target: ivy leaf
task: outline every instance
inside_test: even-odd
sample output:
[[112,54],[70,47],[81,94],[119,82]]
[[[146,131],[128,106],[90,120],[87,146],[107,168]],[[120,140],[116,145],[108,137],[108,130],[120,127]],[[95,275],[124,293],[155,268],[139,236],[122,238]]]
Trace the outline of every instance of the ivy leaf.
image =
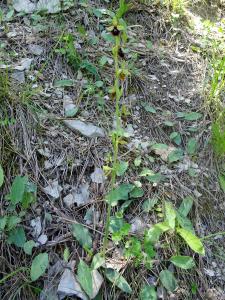
[[184,119],[187,121],[196,121],[200,119],[201,117],[202,119],[202,114],[200,113],[195,112],[191,112],[189,113],[185,113],[184,115]]
[[183,150],[181,149],[177,149],[173,151],[168,155],[168,162],[171,163],[178,161],[182,159],[183,159]]
[[27,176],[21,177],[22,176],[17,176],[14,180],[12,185],[10,194],[8,195],[8,199],[10,199],[12,203],[13,204],[15,205],[22,202],[26,187],[26,185],[28,182],[28,178]]
[[131,294],[132,292],[132,290],[130,286],[122,275],[117,271],[113,269],[106,269],[105,272],[105,274],[108,280],[110,281],[116,286],[126,293]]
[[192,138],[188,140],[187,149],[187,153],[190,155],[194,155],[196,152],[198,147],[197,142],[194,138]]
[[172,132],[170,135],[170,139],[173,141],[175,141],[173,142],[179,146],[181,143],[181,135],[177,132]]
[[34,241],[32,240],[27,241],[25,244],[24,242],[23,248],[25,253],[29,255],[33,254],[32,253],[32,250],[35,246],[36,245]]
[[7,222],[7,230],[9,231],[16,227],[16,225],[20,223],[21,222],[21,218],[16,216],[9,216]]
[[81,224],[73,224],[72,227],[72,232],[73,236],[77,239],[81,246],[85,249],[85,248],[90,249],[92,248],[92,239],[88,229],[86,228]]
[[128,200],[128,194],[133,190],[134,186],[135,185],[127,184],[122,184],[117,187],[118,188],[113,189],[111,192],[110,191],[106,197],[106,201],[112,205],[112,206],[116,206],[118,202],[118,201],[123,200]]
[[56,80],[54,83],[54,87],[70,87],[74,85],[74,80],[66,79],[62,80]]
[[90,297],[90,299],[93,294],[93,286],[91,270],[87,264],[84,261],[80,260],[78,267],[78,273],[77,278],[82,287],[89,297]]
[[13,244],[17,246],[18,247],[23,247],[24,243],[26,242],[26,238],[24,229],[22,227],[18,227],[14,229],[9,232],[9,235],[7,241],[9,244]]
[[92,271],[93,270],[97,269],[102,266],[105,262],[105,261],[104,257],[100,254],[102,253],[98,253],[93,257],[91,267]]
[[194,235],[195,233],[193,226],[191,222],[188,218],[183,215],[182,215],[178,212],[176,212],[176,216],[178,224],[184,229],[186,229],[188,231],[192,232]]
[[42,253],[38,255],[34,258],[34,259],[31,266],[30,275],[32,281],[35,281],[41,277],[45,272],[49,264],[48,254],[46,253]]
[[205,255],[205,252],[204,247],[200,239],[195,235],[189,231],[186,231],[188,230],[182,228],[178,228],[177,231],[177,232],[185,241],[193,251],[199,254],[204,255]]
[[172,127],[174,126],[174,123],[171,121],[168,120],[163,122],[165,126]]
[[148,104],[149,103],[143,102],[141,104],[145,110],[145,111],[155,114],[156,113],[156,109]]
[[142,188],[138,187],[134,187],[134,188],[130,193],[130,198],[139,198],[143,196],[144,194],[144,192]]
[[162,233],[163,233],[171,229],[171,228],[167,222],[164,222],[156,224],[146,232],[145,240],[154,244],[158,241]]
[[192,257],[186,256],[172,256],[169,261],[173,263],[176,266],[186,270],[194,267],[195,265],[195,263]]
[[117,176],[123,176],[124,174],[127,170],[129,165],[128,162],[124,161],[120,161],[117,166],[116,168],[116,172]]
[[181,215],[186,217],[190,211],[193,205],[193,198],[190,196],[188,196],[184,198],[178,210],[178,211]]
[[155,290],[155,286],[145,285],[142,289],[140,293],[140,300],[157,300],[157,294]]
[[159,276],[163,286],[169,291],[172,292],[178,287],[177,282],[173,274],[173,273],[168,270],[164,270],[160,272]]
[[143,169],[139,175],[139,176],[144,177],[148,176],[155,175],[154,171],[151,170],[147,168],[143,168]]
[[3,184],[4,180],[4,172],[2,167],[0,164],[0,188]]
[[165,175],[164,177],[161,173],[155,173],[157,174],[147,176],[146,178],[149,182],[154,183],[159,183],[159,182],[164,180],[165,179]]
[[142,206],[142,208],[144,212],[148,212],[157,204],[158,200],[157,198],[151,198],[153,199],[149,199],[145,200]]
[[176,212],[173,207],[171,203],[166,201],[165,204],[165,214],[167,223],[171,228],[172,229],[176,228],[175,227]]

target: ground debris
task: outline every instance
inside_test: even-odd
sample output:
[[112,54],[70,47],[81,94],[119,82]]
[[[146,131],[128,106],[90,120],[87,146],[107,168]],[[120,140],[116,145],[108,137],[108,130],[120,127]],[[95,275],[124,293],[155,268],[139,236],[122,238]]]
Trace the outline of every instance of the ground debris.
[[75,276],[74,271],[75,261],[74,261],[69,264],[68,268],[65,269],[59,283],[57,291],[60,298],[61,299],[63,299],[67,297],[68,296],[77,296],[81,299],[84,300],[88,300],[88,298],[82,290],[80,285]]
[[58,199],[60,196],[60,194],[63,188],[59,185],[58,180],[53,180],[55,181],[50,181],[50,184],[44,188],[44,192],[49,195],[54,199]]

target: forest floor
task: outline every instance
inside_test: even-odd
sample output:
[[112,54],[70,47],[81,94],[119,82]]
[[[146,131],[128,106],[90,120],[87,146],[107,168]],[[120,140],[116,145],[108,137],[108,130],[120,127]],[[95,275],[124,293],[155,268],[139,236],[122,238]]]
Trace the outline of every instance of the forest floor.
[[[119,148],[119,160],[121,164],[115,186],[129,183],[135,186],[137,193],[113,207],[110,225],[110,240],[107,247],[106,260],[98,270],[94,290],[99,295],[89,296],[76,276],[80,258],[90,265],[93,254],[99,253],[102,248],[107,207],[105,197],[110,188],[110,168],[112,160],[112,146],[110,134],[115,125],[115,104],[109,89],[114,82],[114,64],[112,54],[112,39],[108,31],[110,12],[115,11],[119,1],[80,1],[74,5],[71,1],[65,1],[68,7],[59,7],[58,11],[38,13],[24,1],[25,6],[9,5],[0,0],[1,15],[0,20],[0,163],[4,171],[4,183],[0,191],[0,286],[0,299],[102,299],[154,299],[139,293],[144,283],[155,287],[158,299],[225,299],[225,223],[224,219],[225,203],[224,192],[220,185],[219,174],[225,171],[225,160],[215,156],[211,141],[211,126],[212,122],[206,102],[210,84],[210,61],[214,48],[224,44],[225,28],[225,8],[216,4],[195,4],[187,6],[183,12],[177,13],[158,3],[150,4],[134,1],[124,16],[127,26],[128,41],[120,56],[129,65],[129,75],[123,83],[123,94],[120,101],[122,125],[126,134]],[[139,247],[145,232],[165,219],[164,204],[168,200],[176,209],[187,196],[194,201],[187,221],[204,244],[205,255],[196,254],[178,238],[165,234],[155,246],[156,255],[150,267],[146,265]],[[48,265],[37,281],[30,280],[29,269],[36,256],[42,253],[48,254]],[[179,269],[169,261],[170,257],[180,252],[195,259],[195,267],[189,270]],[[103,269],[116,270],[122,274],[124,281],[112,284]],[[168,287],[160,276],[160,272],[166,269],[176,277],[176,283],[170,282]],[[20,188],[14,198],[12,181],[16,178],[25,183],[20,201]],[[70,226],[83,224],[79,233],[74,233],[75,227]],[[91,251],[80,245],[86,246],[91,238]],[[2,220],[6,214],[13,224]],[[130,223],[128,232],[122,232],[126,225]],[[130,257],[127,250],[132,248]],[[139,250],[135,252],[135,245]]]

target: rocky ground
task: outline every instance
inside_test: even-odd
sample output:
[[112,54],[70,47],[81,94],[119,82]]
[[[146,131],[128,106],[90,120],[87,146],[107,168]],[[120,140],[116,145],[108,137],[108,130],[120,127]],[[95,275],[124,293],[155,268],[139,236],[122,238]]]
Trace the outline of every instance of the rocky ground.
[[[112,147],[109,134],[114,125],[114,105],[108,89],[113,81],[113,62],[110,42],[106,35],[108,13],[102,9],[114,9],[114,4],[97,1],[81,1],[75,4],[71,1],[48,1],[47,12],[37,14],[36,9],[44,8],[45,2],[18,1],[7,5],[4,1],[0,1],[0,6],[5,16],[0,24],[0,72],[3,87],[6,78],[9,83],[8,99],[1,100],[0,147],[0,160],[5,172],[5,183],[0,193],[1,205],[0,214],[4,216],[8,206],[5,196],[9,191],[13,178],[17,175],[27,175],[37,187],[37,200],[26,213],[22,222],[28,240],[34,240],[35,244],[32,255],[28,255],[20,248],[5,242],[3,233],[1,242],[0,295],[2,299],[87,299],[72,271],[77,272],[77,263],[82,257],[88,264],[91,258],[74,238],[70,229],[72,224],[83,224],[92,234],[94,255],[101,247],[106,214],[106,205],[104,199],[109,187],[109,178],[102,168],[110,164]],[[128,295],[115,288],[96,270],[96,293],[100,290],[99,299],[137,299],[143,282],[150,283],[156,286],[158,299],[225,299],[225,276],[224,235],[218,232],[225,232],[224,213],[224,194],[218,182],[218,168],[225,168],[224,161],[215,159],[210,141],[210,131],[211,121],[205,106],[205,96],[208,79],[208,61],[202,45],[206,38],[204,28],[196,27],[197,21],[207,19],[207,10],[202,13],[191,7],[184,17],[171,16],[168,10],[159,6],[142,4],[135,0],[125,18],[128,25],[128,43],[124,56],[130,67],[130,75],[124,84],[124,92],[121,101],[125,111],[122,120],[127,135],[126,142],[120,148],[119,159],[128,162],[129,166],[124,176],[118,177],[117,184],[132,182],[141,183],[144,194],[127,208],[124,218],[131,225],[130,236],[142,237],[144,230],[161,220],[160,205],[165,200],[170,200],[177,208],[185,196],[193,196],[194,206],[191,212],[191,220],[196,232],[203,239],[206,256],[196,256],[196,269],[188,272],[176,270],[176,276],[179,281],[179,288],[173,293],[167,292],[157,278],[162,267],[157,261],[150,270],[141,265],[137,266],[123,257],[121,246],[110,242],[107,252],[107,266],[120,270],[134,291]],[[42,251],[48,253],[50,262],[47,272],[39,281],[32,283],[28,280],[26,272],[16,272],[21,268],[30,266],[33,258]],[[74,61],[64,55],[71,36],[77,53],[82,56],[85,65],[77,71],[73,65]],[[149,181],[140,177],[140,171],[146,167],[161,176]],[[142,207],[144,200],[158,198],[157,209],[146,212]],[[159,245],[159,260],[170,255],[175,245],[170,244],[163,254]],[[212,6],[215,11],[214,20],[222,20],[223,9]],[[169,161],[170,153],[177,149],[182,149],[173,161]],[[69,268],[63,260],[66,248],[69,252]],[[167,144],[167,148],[154,150],[154,143]],[[191,254],[191,250],[185,249],[186,254]],[[15,276],[4,277],[15,272]]]

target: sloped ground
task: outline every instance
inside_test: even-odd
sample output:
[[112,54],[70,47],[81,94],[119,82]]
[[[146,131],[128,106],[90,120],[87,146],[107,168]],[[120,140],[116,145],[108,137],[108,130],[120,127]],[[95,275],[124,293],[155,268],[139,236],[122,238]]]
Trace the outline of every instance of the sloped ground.
[[[28,240],[37,240],[42,235],[48,239],[34,248],[32,256],[27,255],[20,248],[6,243],[2,234],[1,248],[0,299],[39,299],[41,290],[45,287],[45,293],[50,289],[51,298],[42,293],[41,299],[57,299],[54,295],[66,263],[62,261],[64,251],[67,246],[70,253],[69,261],[76,261],[75,272],[80,257],[88,263],[91,259],[71,235],[70,225],[77,222],[84,224],[92,233],[94,254],[101,248],[106,211],[104,196],[108,190],[108,179],[100,183],[93,182],[93,171],[108,164],[111,144],[108,134],[113,124],[114,106],[107,89],[112,83],[113,73],[110,44],[101,37],[106,24],[106,15],[96,16],[91,8],[106,7],[97,1],[86,6],[76,5],[65,12],[54,15],[29,15],[15,16],[2,23],[0,33],[2,49],[0,60],[9,68],[2,66],[1,77],[10,77],[9,91],[1,105],[1,119],[7,118],[9,123],[1,125],[0,156],[6,179],[4,187],[1,191],[1,216],[5,214],[8,205],[4,195],[9,192],[10,184],[15,175],[27,175],[37,186],[37,201],[25,215],[23,223]],[[158,209],[165,200],[169,200],[178,208],[184,196],[194,197],[194,207],[191,213],[191,219],[198,236],[203,237],[225,230],[224,219],[224,195],[218,184],[218,168],[223,162],[215,160],[210,143],[210,120],[204,108],[203,88],[206,82],[207,61],[200,54],[192,51],[191,44],[199,37],[185,28],[186,20],[171,25],[167,11],[159,7],[142,5],[137,2],[126,15],[129,36],[128,51],[125,56],[131,67],[131,75],[124,85],[124,94],[121,100],[129,113],[123,117],[123,128],[129,128],[130,136],[120,149],[119,158],[130,163],[128,171],[118,179],[118,183],[140,181],[139,173],[145,167],[165,176],[165,181],[154,183],[142,180],[144,195],[129,206],[125,214],[126,221],[132,225],[132,235],[141,237],[145,229],[162,220],[162,216],[157,209],[147,213],[142,210],[142,203],[149,198],[159,198]],[[173,293],[166,292],[158,279],[160,270],[165,267],[174,268],[165,261],[172,255],[177,246],[167,238],[158,246],[157,259],[150,271],[142,265],[137,266],[131,261],[126,262],[120,257],[121,247],[111,243],[107,252],[108,262],[116,264],[112,256],[116,254],[116,262],[123,264],[122,273],[133,289],[132,295],[127,295],[104,281],[102,288],[102,299],[137,299],[144,281],[156,285],[159,299],[225,299],[225,290],[224,236],[218,234],[204,240],[206,255],[202,257],[195,256],[198,267],[191,272],[175,270],[176,276],[179,281],[179,288]],[[105,130],[105,137],[89,138],[70,130],[64,123],[64,119],[75,119],[65,116],[65,107],[68,102],[79,108],[75,118],[86,122],[90,122]],[[76,50],[97,67],[98,76],[94,77],[83,69],[75,72],[60,50],[64,47],[63,37],[73,34]],[[30,283],[26,271],[17,272],[21,267],[30,267],[33,257],[42,251],[49,254],[50,266],[47,273],[37,282]],[[183,149],[184,155],[177,161],[171,164],[151,150],[154,143],[162,143]],[[81,195],[81,205],[66,202],[65,197],[74,193]],[[24,58],[32,59],[31,66],[19,72],[13,68],[19,66]],[[73,79],[73,86],[57,87],[56,80]],[[190,154],[187,144],[193,137],[197,143],[197,150]],[[38,236],[34,236],[31,220],[36,224],[41,221],[41,228]],[[200,112],[199,117],[193,120],[185,120],[185,113]],[[29,46],[35,44],[41,46],[42,52],[35,55]],[[180,134],[179,146],[170,136],[173,132]],[[102,67],[99,63],[103,55],[108,57],[108,62]],[[142,158],[140,167],[133,165],[136,157]],[[93,85],[96,79],[104,82],[103,87]],[[183,247],[184,253],[192,255],[188,247]],[[1,279],[15,271],[17,275]]]

